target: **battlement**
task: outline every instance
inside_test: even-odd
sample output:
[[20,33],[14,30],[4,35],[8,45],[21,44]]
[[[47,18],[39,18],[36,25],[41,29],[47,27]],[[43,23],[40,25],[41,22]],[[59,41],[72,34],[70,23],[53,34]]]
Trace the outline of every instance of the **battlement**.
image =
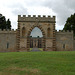
[[0,29],[0,34],[3,33],[16,33],[16,30],[12,29],[13,30],[6,29],[8,30],[4,29],[5,30]]
[[18,22],[29,22],[27,21],[32,22],[37,21],[41,21],[45,22],[43,21],[47,22],[45,21],[50,22],[54,22],[55,24],[55,16],[51,17],[51,16],[42,15],[44,16],[38,15],[39,16],[33,15],[34,16],[28,15],[29,16],[25,15],[21,16],[22,15],[18,15]]
[[73,34],[73,31],[68,31],[70,30],[64,31],[66,30],[61,30],[57,31],[56,29],[56,33],[59,34]]

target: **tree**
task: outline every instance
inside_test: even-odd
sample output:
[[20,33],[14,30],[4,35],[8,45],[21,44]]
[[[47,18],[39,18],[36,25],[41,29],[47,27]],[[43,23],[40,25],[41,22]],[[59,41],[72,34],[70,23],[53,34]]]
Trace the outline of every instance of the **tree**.
[[3,29],[1,30],[6,29],[11,29],[11,23],[9,19],[6,21],[6,19],[4,15],[3,17],[1,13],[0,16],[0,29]]
[[11,21],[8,19],[6,22],[6,29],[11,29]]
[[6,20],[4,16],[0,15],[0,29],[2,29],[2,30],[6,28],[6,25],[5,27],[6,23]]
[[75,36],[75,13],[68,18],[64,27],[63,30],[69,30],[69,31],[73,30]]

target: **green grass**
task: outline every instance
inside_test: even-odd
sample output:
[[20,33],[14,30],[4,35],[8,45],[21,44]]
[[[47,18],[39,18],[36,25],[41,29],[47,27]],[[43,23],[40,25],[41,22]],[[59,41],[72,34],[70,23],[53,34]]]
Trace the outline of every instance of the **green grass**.
[[52,52],[18,52],[0,53],[0,75],[75,75],[75,52],[73,51],[66,51],[56,52],[50,51]]

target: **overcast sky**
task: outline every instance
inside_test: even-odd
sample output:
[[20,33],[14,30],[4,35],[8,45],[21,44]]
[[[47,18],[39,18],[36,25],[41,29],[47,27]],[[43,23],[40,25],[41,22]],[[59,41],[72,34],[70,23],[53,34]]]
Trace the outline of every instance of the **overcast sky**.
[[51,15],[51,16],[55,15],[56,17],[56,28],[57,30],[62,29],[63,29],[63,27],[67,19],[71,14],[75,13],[75,0],[0,0],[0,13],[4,15],[7,19],[9,18],[11,20],[12,28],[16,29],[17,27],[17,19],[18,17],[16,16],[21,15]]

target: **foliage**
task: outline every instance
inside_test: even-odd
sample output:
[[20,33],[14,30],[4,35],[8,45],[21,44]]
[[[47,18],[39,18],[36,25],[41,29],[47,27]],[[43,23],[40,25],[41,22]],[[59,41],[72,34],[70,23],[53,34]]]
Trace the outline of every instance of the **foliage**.
[[73,30],[75,36],[75,13],[68,18],[64,27],[63,30],[69,30],[69,31]]
[[61,51],[56,52],[55,51],[51,52],[18,52],[0,53],[0,75],[75,75],[75,51],[65,51],[65,52],[63,51],[59,52]]
[[9,19],[8,19],[6,23],[6,29],[11,29],[11,23]]
[[0,16],[0,29],[3,29],[1,30],[6,29],[11,29],[11,23],[9,19],[6,21],[6,19],[4,15],[3,17],[1,13]]

